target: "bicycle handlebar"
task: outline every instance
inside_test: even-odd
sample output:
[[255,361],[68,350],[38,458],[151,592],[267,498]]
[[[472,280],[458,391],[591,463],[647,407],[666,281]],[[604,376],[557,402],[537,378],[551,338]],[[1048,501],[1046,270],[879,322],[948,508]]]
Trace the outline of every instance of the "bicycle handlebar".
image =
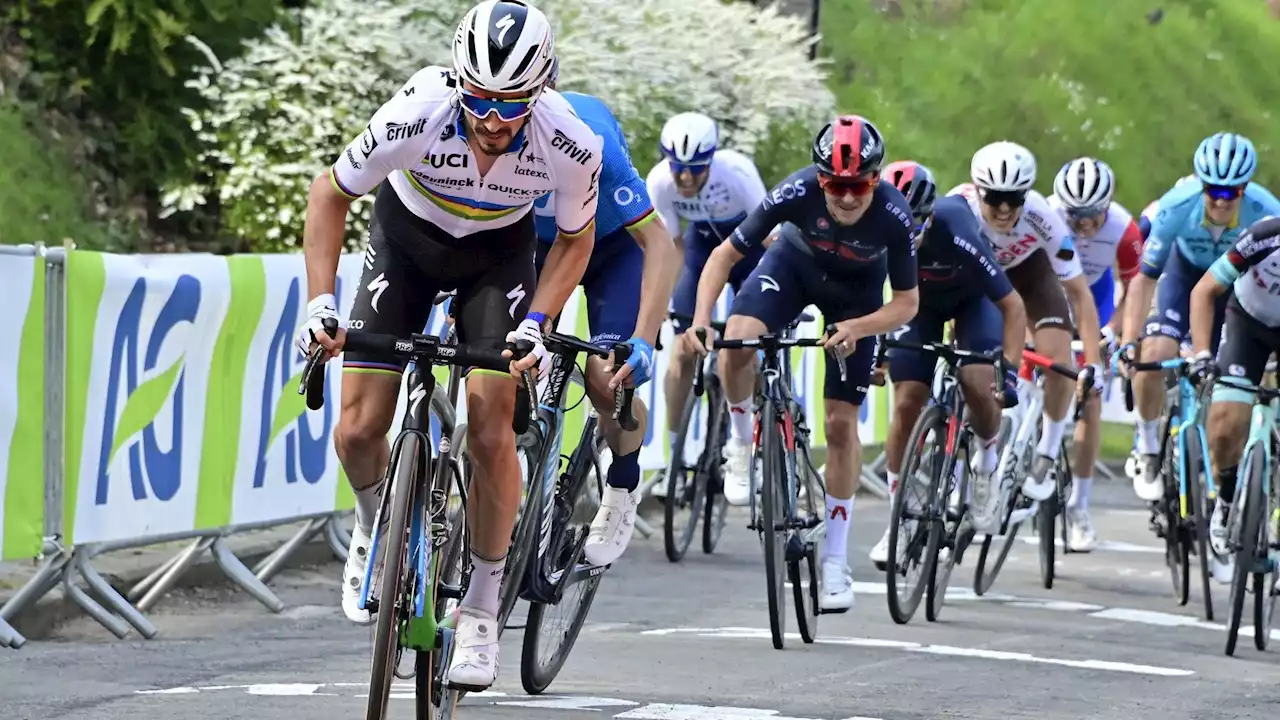
[[[1160,361],[1146,362],[1125,362],[1134,373],[1143,372],[1152,372],[1173,370],[1180,377],[1184,375],[1189,368],[1189,364],[1185,358],[1177,357]],[[1132,377],[1124,377],[1122,383],[1126,410],[1130,412],[1134,410],[1135,404],[1132,387]]]
[[[343,351],[360,352],[378,357],[409,360],[419,364],[470,366],[502,372],[508,371],[510,360],[503,357],[501,349],[483,348],[459,344],[443,344],[434,336],[416,333],[407,338],[390,335],[348,330]],[[325,371],[324,348],[317,346],[308,358],[298,390],[298,394],[305,394],[307,407],[311,410],[320,410],[324,403]],[[506,344],[515,359],[526,356],[534,347],[526,341]],[[517,412],[513,417],[513,430],[519,434],[527,430],[529,414]],[[336,336],[338,324],[336,319],[328,318],[323,321],[323,329],[331,338]],[[530,388],[534,386],[532,369],[525,372],[525,385]]]

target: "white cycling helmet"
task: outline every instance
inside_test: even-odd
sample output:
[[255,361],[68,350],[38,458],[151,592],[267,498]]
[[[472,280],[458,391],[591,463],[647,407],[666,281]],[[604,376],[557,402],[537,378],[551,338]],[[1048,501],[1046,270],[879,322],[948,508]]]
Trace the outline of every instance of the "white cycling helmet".
[[549,79],[555,58],[553,33],[547,18],[541,11],[521,0],[484,0],[469,11],[458,26],[453,47],[453,66],[460,79],[489,92],[539,92]]
[[675,115],[664,124],[660,137],[660,145],[663,155],[670,161],[682,164],[698,165],[710,163],[716,151],[718,143],[718,130],[714,121],[705,115],[694,112],[686,112]]
[[1070,161],[1061,168],[1054,180],[1054,194],[1067,209],[1087,209],[1100,208],[1110,203],[1114,195],[1115,183],[1114,173],[1106,163],[1093,158],[1085,157]]
[[974,183],[979,189],[987,191],[1024,192],[1031,189],[1036,179],[1036,160],[1028,149],[1018,144],[1006,140],[986,145],[974,154],[971,164],[971,177]]

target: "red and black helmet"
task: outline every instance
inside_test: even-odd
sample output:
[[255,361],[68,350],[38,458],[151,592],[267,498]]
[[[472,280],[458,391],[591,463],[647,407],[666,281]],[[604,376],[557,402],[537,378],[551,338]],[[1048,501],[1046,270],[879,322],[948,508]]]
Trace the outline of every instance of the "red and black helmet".
[[814,141],[812,149],[812,159],[819,172],[839,178],[856,178],[878,172],[884,160],[885,148],[881,133],[869,120],[857,115],[838,116],[834,122],[827,125],[820,131]]
[[907,200],[911,208],[913,216],[918,219],[923,219],[931,213],[938,193],[936,182],[930,170],[926,167],[913,161],[897,161],[886,166],[882,174],[900,191]]

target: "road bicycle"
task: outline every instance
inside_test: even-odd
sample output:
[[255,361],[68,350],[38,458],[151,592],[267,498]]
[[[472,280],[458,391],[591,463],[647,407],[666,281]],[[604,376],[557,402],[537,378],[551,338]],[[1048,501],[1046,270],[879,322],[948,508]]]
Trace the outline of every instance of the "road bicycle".
[[[469,554],[465,513],[467,485],[457,463],[449,461],[453,438],[442,432],[438,456],[430,440],[427,398],[435,395],[436,379],[429,369],[434,365],[476,367],[505,372],[510,365],[500,349],[474,347],[418,333],[407,338],[348,330],[344,350],[412,363],[408,380],[409,394],[402,429],[391,449],[381,502],[376,515],[360,606],[377,615],[366,719],[385,720],[393,678],[405,650],[416,652],[416,716],[421,719],[452,718],[458,695],[444,681],[457,617],[456,604],[465,594]],[[308,359],[299,388],[312,411],[324,406],[324,351],[318,347]],[[332,337],[337,333],[337,320],[324,320],[324,330]],[[450,498],[456,493],[462,502],[450,513]],[[513,418],[513,430],[522,431],[519,414]],[[518,346],[511,348],[518,357],[530,349]]]
[[[1152,503],[1151,529],[1165,543],[1165,558],[1172,582],[1175,599],[1180,606],[1189,603],[1191,579],[1190,557],[1197,556],[1201,578],[1205,620],[1212,620],[1214,616],[1212,598],[1208,523],[1216,494],[1203,418],[1207,406],[1205,394],[1211,390],[1212,383],[1203,383],[1203,389],[1198,388],[1189,362],[1183,358],[1173,358],[1165,361],[1128,363],[1134,372],[1163,372],[1172,374],[1174,385],[1168,388],[1165,411],[1160,424],[1161,443],[1156,462],[1164,490],[1162,501]],[[1132,413],[1134,404],[1131,380],[1126,378],[1123,382],[1126,408]]]
[[[987,354],[963,350],[938,342],[920,344],[885,338],[881,339],[875,367],[882,367],[889,348],[935,354],[944,364],[934,379],[932,396],[911,430],[901,466],[900,481],[892,503],[888,555],[885,571],[889,615],[900,625],[909,622],[923,598],[927,598],[926,617],[931,623],[939,617],[952,570],[958,564],[974,536],[970,513],[971,452],[972,428],[964,417],[966,408],[957,373],[962,362],[995,365],[995,378],[1003,378],[1005,361],[999,349]],[[917,507],[910,507],[909,499],[916,490],[924,490]],[[912,566],[921,570],[915,581],[910,580]]]
[[1280,485],[1274,481],[1277,468],[1275,460],[1280,433],[1275,424],[1280,390],[1251,384],[1238,378],[1218,377],[1215,381],[1252,394],[1258,399],[1251,411],[1249,432],[1237,477],[1237,488],[1228,519],[1228,547],[1235,557],[1231,584],[1225,653],[1230,656],[1234,655],[1244,610],[1244,601],[1252,578],[1254,640],[1256,648],[1261,651],[1267,648],[1274,617],[1280,571],[1277,554],[1280,549],[1280,497],[1276,497]]
[[[530,605],[524,631],[521,661],[521,683],[528,694],[540,694],[550,685],[564,665],[581,630],[603,575],[611,566],[584,563],[583,552],[602,493],[605,476],[602,455],[606,450],[603,437],[598,431],[598,417],[593,411],[587,415],[577,446],[566,462],[561,453],[565,419],[567,388],[581,354],[613,359],[615,372],[626,363],[632,347],[621,343],[607,349],[568,335],[552,332],[545,334],[543,344],[553,359],[534,419],[520,444],[533,462],[529,488],[518,524],[511,552],[533,552],[513,586]],[[624,431],[635,430],[639,424],[632,411],[634,388],[620,387],[615,391],[613,414]]]
[[[1000,521],[994,534],[987,532],[981,545],[974,578],[974,592],[981,597],[991,588],[1013,546],[1020,526],[1027,518],[1036,517],[1042,585],[1050,590],[1054,581],[1058,517],[1063,515],[1071,492],[1072,476],[1065,432],[1057,458],[1049,471],[1054,483],[1054,491],[1044,502],[1038,502],[1025,494],[1022,485],[1031,471],[1040,437],[1046,372],[1054,372],[1075,382],[1086,377],[1075,397],[1073,420],[1078,423],[1086,399],[1092,392],[1093,367],[1086,367],[1078,371],[1060,364],[1028,347],[1023,354],[1023,366],[1034,368],[1034,381],[1019,377],[1019,405],[1005,411],[1010,441],[1004,442],[997,471],[999,499],[995,515]],[[1061,538],[1064,552],[1068,552],[1065,520],[1061,525]]]
[[[797,339],[770,332],[755,339],[714,341],[714,349],[753,349],[764,354],[756,396],[752,454],[748,477],[760,477],[759,503],[754,492],[751,496],[749,529],[759,532],[764,554],[772,644],[777,650],[785,647],[785,585],[791,582],[798,628],[803,641],[811,644],[816,638],[819,595],[819,543],[825,532],[825,485],[811,459],[809,447],[810,432],[802,408],[792,394],[791,359],[789,349],[819,346],[822,339]],[[842,383],[847,373],[844,361],[838,364]]]

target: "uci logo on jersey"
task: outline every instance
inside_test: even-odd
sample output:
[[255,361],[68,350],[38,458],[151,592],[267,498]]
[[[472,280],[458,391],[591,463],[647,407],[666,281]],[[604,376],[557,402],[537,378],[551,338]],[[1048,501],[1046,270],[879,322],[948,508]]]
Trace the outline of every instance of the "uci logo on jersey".
[[[145,309],[148,292],[147,277],[137,280],[122,306],[111,345],[103,430],[100,446],[95,502],[99,506],[107,504],[110,493],[110,470],[122,453],[128,453],[127,471],[134,500],[146,500],[148,484],[155,499],[168,502],[176,495],[181,485],[184,423],[185,354],[181,354],[166,367],[161,367],[161,359],[174,354],[164,352],[166,341],[178,325],[195,323],[201,299],[201,284],[195,276],[184,274],[177,277],[171,292],[160,308]],[[156,423],[165,407],[171,408],[167,424],[171,439],[168,443],[157,437]]]
[[450,153],[448,154],[428,154],[423,159],[423,164],[439,169],[443,167],[460,168],[468,168],[468,155],[457,153]]
[[560,130],[556,128],[551,144],[553,148],[558,149],[580,165],[585,165],[588,161],[594,157],[594,153],[588,150],[579,147],[573,140]]

